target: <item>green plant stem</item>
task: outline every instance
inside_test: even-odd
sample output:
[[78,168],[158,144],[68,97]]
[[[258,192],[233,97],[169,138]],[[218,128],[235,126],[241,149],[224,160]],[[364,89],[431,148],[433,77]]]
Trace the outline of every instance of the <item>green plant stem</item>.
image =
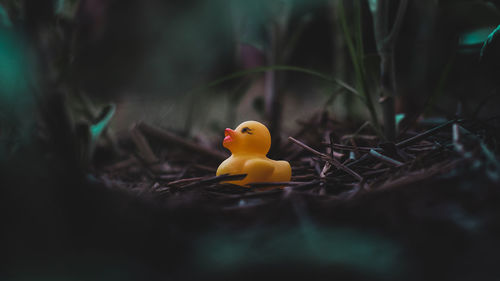
[[348,48],[355,72],[355,78],[356,88],[360,94],[364,97],[364,102],[368,109],[374,126],[379,136],[382,136],[375,106],[368,88],[364,64],[363,60],[364,54],[361,25],[361,9],[358,0],[354,0],[354,9],[356,10],[355,27],[354,33],[350,30],[347,22],[345,9],[343,4],[343,0],[340,0],[338,4],[340,24],[343,31],[346,44]]
[[382,104],[384,123],[384,133],[387,140],[394,141],[396,132],[395,123],[395,114],[394,99],[396,88],[396,77],[394,59],[395,42],[396,42],[401,30],[404,17],[408,4],[408,0],[400,0],[397,13],[391,28],[389,28],[389,9],[390,1],[386,0],[378,0],[377,5],[377,9],[373,16],[374,20],[374,30],[377,48],[381,60],[380,69],[380,81],[382,90],[385,97],[381,98]]

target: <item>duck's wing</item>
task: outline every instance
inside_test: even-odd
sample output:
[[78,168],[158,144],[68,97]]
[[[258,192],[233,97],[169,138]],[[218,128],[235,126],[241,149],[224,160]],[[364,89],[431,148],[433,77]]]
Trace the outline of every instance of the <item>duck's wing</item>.
[[223,174],[230,174],[233,172],[234,168],[233,169],[231,164],[230,164],[232,160],[231,157],[222,162],[219,166],[216,172],[216,176],[219,176]]
[[264,182],[274,173],[275,167],[269,160],[259,159],[253,159],[251,160],[247,160],[244,166],[243,172],[247,174],[246,181],[250,183],[253,182]]

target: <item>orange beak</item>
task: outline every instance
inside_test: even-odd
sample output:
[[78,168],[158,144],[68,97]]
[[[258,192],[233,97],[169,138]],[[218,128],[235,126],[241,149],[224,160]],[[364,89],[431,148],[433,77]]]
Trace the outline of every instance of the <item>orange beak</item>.
[[225,143],[231,142],[233,139],[235,132],[235,131],[229,128],[226,128],[224,132],[225,137],[223,141],[223,145]]

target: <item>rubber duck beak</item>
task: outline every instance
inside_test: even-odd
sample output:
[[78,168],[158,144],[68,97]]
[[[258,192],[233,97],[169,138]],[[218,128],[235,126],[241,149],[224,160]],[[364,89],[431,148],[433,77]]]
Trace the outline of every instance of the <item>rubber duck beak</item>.
[[226,128],[224,132],[225,137],[223,141],[223,143],[227,143],[233,141],[233,138],[235,134],[235,131],[229,128]]

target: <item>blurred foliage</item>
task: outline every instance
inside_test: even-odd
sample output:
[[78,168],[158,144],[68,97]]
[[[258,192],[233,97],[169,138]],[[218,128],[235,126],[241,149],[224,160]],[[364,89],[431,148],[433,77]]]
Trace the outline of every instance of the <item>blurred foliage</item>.
[[327,272],[333,272],[337,270],[348,271],[380,280],[394,279],[401,273],[407,271],[408,261],[401,259],[401,253],[398,244],[377,235],[352,228],[332,227],[319,227],[309,224],[305,224],[299,227],[290,228],[278,227],[265,229],[256,227],[239,231],[235,233],[221,232],[212,233],[197,241],[198,256],[197,261],[203,270],[213,273],[246,271],[250,268],[256,267],[265,270],[261,267],[269,267],[287,265],[297,268],[315,268]]
[[488,38],[488,35],[492,32],[494,28],[490,27],[484,27],[486,28],[481,28],[471,31],[462,33],[459,40],[459,44],[462,45],[475,45],[479,44],[482,45],[484,41]]
[[[254,87],[264,71],[243,76],[191,95],[187,93],[211,81],[250,69],[271,65],[267,53],[271,46],[270,27],[279,27],[283,39],[276,55],[287,58],[282,66],[298,68],[318,73],[332,81],[341,76],[345,85],[352,85],[368,107],[373,125],[379,120],[377,97],[380,91],[378,76],[380,60],[376,50],[372,20],[378,1],[299,0],[249,1],[201,1],[193,0],[178,2],[154,0],[145,2],[129,0],[64,0],[41,1],[2,0],[0,9],[1,35],[0,86],[2,94],[2,123],[15,128],[2,130],[2,136],[22,128],[9,120],[34,112],[35,96],[43,97],[56,87],[70,96],[84,93],[99,107],[117,102],[117,117],[122,124],[157,114],[168,127],[196,127],[197,123],[213,124],[216,129],[242,118],[263,118],[266,103],[262,88]],[[428,107],[427,114],[437,112],[451,114],[457,100],[474,100],[465,104],[477,109],[477,104],[496,87],[496,82],[486,74],[493,66],[480,66],[477,60],[481,46],[490,31],[500,24],[499,1],[461,0],[411,1],[395,51],[398,89],[397,112],[419,115]],[[287,122],[318,108],[326,100],[341,117],[366,116],[367,109],[360,109],[358,101],[341,104],[341,99],[335,99],[337,88],[296,71],[289,71],[281,85]],[[136,109],[134,115],[125,120],[120,110],[122,101],[141,108],[140,102],[148,101],[149,111]],[[89,126],[100,110],[96,108],[93,116],[80,113],[73,107],[75,123],[85,119]],[[394,17],[397,1],[391,1],[390,17]],[[492,104],[488,103],[481,110],[491,112]],[[334,33],[334,26],[340,26],[342,31]],[[352,63],[341,64],[347,56]],[[485,94],[470,95],[471,90]],[[334,49],[335,44],[342,47]]]
[[2,27],[11,27],[12,25],[12,24],[8,15],[8,14],[3,6],[0,5],[0,23]]
[[493,44],[493,40],[499,40],[497,39],[500,34],[500,25],[499,25],[489,34],[488,35],[482,46],[480,54],[480,58],[483,59],[487,50],[489,46],[489,45]]
[[10,19],[3,6],[0,5],[0,160],[5,160],[22,145],[26,144],[29,140],[30,133],[33,128],[34,122],[34,114],[35,96],[33,92],[35,85],[35,78],[36,74],[33,68],[34,64],[32,60],[29,52],[25,45],[23,37],[18,34],[14,28]]
[[493,26],[497,25],[500,18],[500,13],[497,7],[493,3],[497,1],[468,0],[453,1],[447,0],[445,1],[439,1],[442,6],[442,8],[449,20],[456,24],[456,28],[461,31]]
[[[100,117],[92,101],[81,99],[84,95],[75,83],[73,60],[72,61],[73,50],[72,41],[77,31],[76,12],[79,1],[55,1],[37,2],[11,1],[6,3],[7,10],[0,5],[1,22],[7,23],[0,27],[0,86],[1,128],[2,144],[0,148],[2,161],[6,156],[15,152],[15,146],[31,146],[41,139],[55,144],[64,143],[59,149],[65,150],[62,154],[74,155],[84,169],[92,157],[96,144],[108,125],[114,113],[114,105],[106,107]],[[6,11],[16,16],[11,19]],[[54,140],[57,138],[66,138],[66,140]],[[82,131],[83,126],[88,129]]]

